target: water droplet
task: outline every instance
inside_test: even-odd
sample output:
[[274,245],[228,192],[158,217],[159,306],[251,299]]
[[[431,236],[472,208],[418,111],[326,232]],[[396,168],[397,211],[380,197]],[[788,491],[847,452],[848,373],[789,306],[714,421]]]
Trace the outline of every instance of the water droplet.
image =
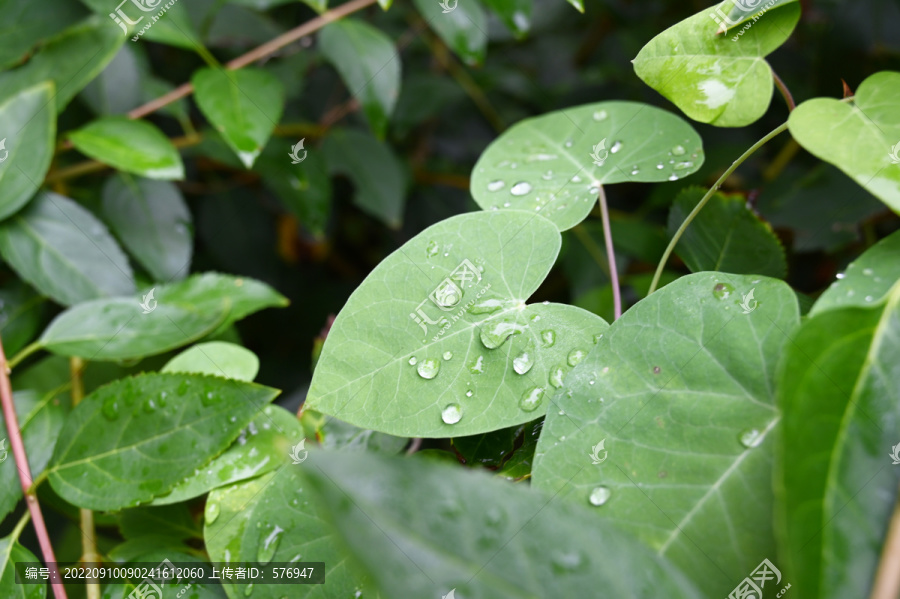
[[530,183],[523,181],[517,183],[510,189],[510,193],[515,196],[522,196],[527,194],[532,190],[532,186]]
[[465,395],[467,396],[465,397],[472,397],[473,395],[473,391],[471,390],[467,390]]
[[214,502],[207,502],[205,509],[204,515],[206,524],[209,525],[213,524],[219,515],[220,513],[220,507],[218,503]]
[[438,360],[431,358],[427,358],[417,365],[417,372],[422,378],[430,380],[436,377],[440,369],[440,364]]
[[524,411],[531,412],[537,409],[542,402],[545,391],[542,387],[532,387],[524,392],[519,402],[519,407]]
[[605,504],[609,499],[611,495],[611,490],[605,486],[598,486],[592,490],[589,496],[589,503],[594,506],[600,506]]
[[571,178],[571,182],[577,183],[582,181],[580,180],[582,180],[580,176],[576,175],[575,175]]
[[143,405],[143,409],[145,413],[152,413],[156,411],[157,407],[155,401],[152,399],[146,399]]
[[262,542],[258,550],[257,561],[263,564],[270,563],[276,552],[284,530],[275,524],[272,531]]
[[873,273],[872,269],[868,268],[864,268],[866,269],[863,269],[862,273],[867,276],[871,276]]
[[437,242],[432,240],[426,247],[426,253],[427,257],[431,258],[437,256],[440,250]]
[[657,164],[656,167],[658,170],[662,170],[664,168],[664,164],[661,162]]
[[680,145],[678,145],[673,148],[672,149],[671,153],[674,155],[679,156],[683,155],[687,152],[686,151],[684,147]]
[[244,595],[249,597],[253,592],[254,587],[253,583],[250,583],[246,588],[244,592]]
[[757,446],[763,441],[763,437],[760,431],[754,428],[755,429],[748,429],[742,432],[739,436],[739,440],[742,445],[747,448],[752,448]]
[[219,401],[219,397],[210,391],[203,395],[202,394],[201,400],[202,404],[207,407],[211,406]]
[[410,357],[408,361],[409,365],[415,365],[417,362],[417,358],[413,356],[414,357]]
[[542,179],[546,180],[550,180],[551,179],[553,175],[553,171],[552,170],[548,170],[547,172],[542,175]]
[[593,185],[588,188],[588,193],[592,194],[590,195],[595,195],[599,194],[600,189],[600,185]]
[[605,120],[608,116],[608,114],[606,110],[601,110],[593,113],[593,119],[596,121],[601,121]]
[[469,369],[471,373],[476,374],[480,374],[484,372],[484,356],[478,356],[473,362],[469,364]]
[[603,338],[603,334],[595,334],[593,337],[593,343],[596,344]]
[[565,147],[568,148],[572,147],[573,143],[571,139],[568,139],[564,144]]
[[567,357],[567,361],[569,365],[573,367],[578,365],[584,358],[587,354],[582,350],[578,349],[574,349],[569,352]]
[[532,368],[534,361],[531,355],[527,352],[523,352],[513,360],[513,367],[515,372],[521,375],[525,374]]
[[441,416],[443,422],[447,424],[454,424],[460,421],[462,414],[462,410],[458,404],[448,404],[443,410]]
[[452,352],[448,351],[445,351],[442,356],[444,360],[448,361],[452,359],[453,355]]
[[543,340],[544,347],[551,347],[555,344],[556,338],[556,332],[552,330],[544,330],[541,334],[542,342]]
[[487,314],[495,312],[503,307],[503,300],[492,298],[490,299],[484,299],[473,304],[467,310],[472,314]]
[[653,373],[656,374],[660,374],[661,370],[662,369],[658,366],[654,366],[653,369]]
[[487,189],[492,192],[495,192],[500,190],[505,186],[505,182],[501,180],[495,180],[487,183]]
[[864,298],[866,302],[870,302],[874,300],[873,296],[869,295],[868,295]]
[[105,417],[109,420],[113,420],[117,419],[119,415],[119,411],[117,399],[114,397],[108,397],[104,402],[102,407],[102,411]]
[[610,148],[609,152],[614,154],[619,152],[622,148],[622,144],[623,145],[621,141],[615,141],[611,148]]
[[676,181],[679,179],[678,175],[673,173],[668,178],[669,181]]
[[682,162],[679,162],[674,165],[675,170],[682,170],[690,168],[694,166],[694,163],[690,161],[686,161]]
[[553,554],[551,558],[551,562],[553,567],[557,572],[562,573],[574,571],[578,569],[585,562],[580,552],[576,550],[562,552],[558,551]]
[[524,326],[508,320],[502,320],[489,323],[481,328],[480,335],[481,340],[485,347],[489,349],[494,349],[500,347],[511,335],[520,333],[527,329]]
[[557,388],[561,388],[563,383],[564,378],[566,373],[564,365],[556,365],[551,370],[549,376],[549,382],[553,387]]
[[734,287],[727,283],[717,283],[713,289],[713,294],[717,299],[722,300],[727,299],[734,291]]
[[636,166],[634,166],[631,171],[631,175],[635,175],[639,174],[639,168]]
[[[511,203],[509,202],[504,202],[503,207],[505,208],[509,208],[511,205]],[[483,272],[483,267],[481,268],[482,272]]]
[[845,274],[843,273],[838,273],[836,276],[837,279],[843,279],[845,276]]

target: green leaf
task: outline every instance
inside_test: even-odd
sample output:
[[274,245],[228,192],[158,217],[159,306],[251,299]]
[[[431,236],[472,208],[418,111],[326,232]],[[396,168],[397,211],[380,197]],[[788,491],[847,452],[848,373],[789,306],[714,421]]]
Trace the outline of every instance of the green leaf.
[[480,473],[428,461],[323,452],[311,454],[311,467],[303,467],[303,475],[318,498],[314,505],[337,532],[342,544],[364,567],[385,597],[439,597],[454,589],[459,598],[588,597],[607,596],[626,599],[651,596],[692,598],[700,596],[684,576],[641,544],[609,524],[598,521],[584,508],[555,501],[553,497],[523,486],[513,486]]
[[[484,0],[484,4],[494,11],[507,28],[519,39],[524,38],[531,28],[531,22],[533,6],[532,5],[532,0]],[[579,7],[580,12],[583,12],[583,7]]]
[[184,501],[204,494],[214,489],[244,480],[260,476],[287,464],[292,446],[304,437],[302,428],[296,416],[279,406],[265,406],[262,414],[256,417],[241,434],[235,443],[196,474],[177,484],[171,492],[154,500],[152,505],[163,505]]
[[350,451],[364,451],[378,453],[397,454],[408,444],[408,439],[357,427],[332,417],[326,416],[314,410],[304,408],[300,417],[300,421],[306,438],[316,438],[324,449],[336,449]]
[[191,214],[176,185],[169,182],[137,178],[121,173],[109,178],[103,189],[103,215],[125,246],[156,280],[167,282],[184,278],[189,273],[193,247]]
[[[65,392],[58,389],[47,393],[39,393],[29,389],[15,392],[14,403],[32,477],[37,477],[42,473],[51,457],[55,443],[69,410]],[[11,455],[12,451],[7,438],[6,421],[0,416],[0,441],[7,441],[0,450],[0,455],[6,460],[0,463],[0,522],[8,515],[22,497],[22,490],[18,471],[14,460]]]
[[474,1],[454,2],[454,8],[448,10],[442,7],[450,5],[450,0],[444,0],[444,4],[433,0],[415,0],[416,7],[428,24],[447,45],[464,62],[472,66],[480,64],[484,61],[487,47],[487,16],[481,5]]
[[105,117],[94,121],[81,129],[69,134],[70,141],[83,154],[121,170],[151,179],[172,180],[184,179],[184,167],[177,150],[163,133],[153,125],[144,121],[132,120],[125,117]]
[[[784,250],[771,228],[747,207],[745,198],[741,195],[728,195],[717,191],[687,228],[674,250],[692,272],[705,271],[718,271],[739,274],[757,274],[783,279],[787,273],[787,264]],[[670,239],[707,191],[696,186],[684,190],[677,196],[669,213],[668,232]]]
[[278,394],[277,390],[250,383],[197,375],[175,374],[145,374],[112,382],[85,397],[67,419],[54,452],[53,465],[48,471],[50,484],[62,498],[76,506],[96,510],[113,510],[133,506],[169,492],[176,484],[204,466],[231,444],[247,424]]
[[360,103],[371,127],[376,136],[383,139],[386,132],[389,118],[396,103],[400,87],[401,71],[400,60],[392,40],[379,30],[361,21],[346,18],[323,27],[319,37],[320,49],[325,58],[334,65],[349,90]]
[[615,101],[578,106],[523,120],[506,131],[484,151],[473,169],[470,190],[477,203],[484,209],[506,208],[537,212],[555,222],[560,230],[567,230],[585,219],[595,204],[601,185],[624,182],[658,182],[683,178],[699,169],[704,160],[701,138],[688,123],[673,114],[645,104]]
[[406,199],[407,177],[404,167],[389,145],[367,134],[354,130],[333,130],[322,145],[321,149],[330,173],[342,173],[352,180],[356,189],[354,203],[364,211],[393,228],[400,228]]
[[285,102],[283,86],[275,76],[263,70],[246,68],[235,71],[208,69],[197,70],[192,78],[196,100],[200,109],[213,126],[218,130],[246,167],[250,168],[264,147],[281,117]]
[[868,307],[881,303],[896,281],[900,279],[900,230],[883,239],[863,253],[859,258],[849,265],[845,272],[816,301],[809,315],[813,316],[830,309],[852,307]]
[[[775,370],[781,349],[799,323],[798,305],[791,289],[781,281],[718,273],[699,273],[680,278],[635,305],[616,321],[552,400],[535,457],[533,484],[582,505],[598,504],[595,518],[611,520],[640,536],[648,545],[683,569],[708,597],[724,596],[766,556],[774,556],[771,479],[775,430],[780,416],[775,404]],[[742,309],[742,295],[752,311]]]
[[0,13],[0,70],[8,68],[21,61],[28,54],[30,50],[46,39],[55,35],[82,19],[87,14],[83,6],[69,0],[49,0],[45,2],[37,3],[26,0],[12,0],[4,3],[3,9]]
[[530,423],[477,435],[453,438],[453,446],[468,465],[481,466],[488,468],[497,468],[511,455],[515,447],[517,439],[522,435]]
[[315,234],[323,233],[331,209],[332,187],[321,155],[315,151],[308,151],[305,159],[298,165],[292,164],[292,160],[288,158],[290,146],[271,144],[263,152],[256,163],[254,169],[261,174],[265,185],[275,193],[283,205],[302,225]]
[[187,505],[182,503],[174,506],[152,507],[142,507],[123,510],[118,516],[118,524],[124,538],[129,539],[134,539],[153,534],[161,534],[173,539],[180,540],[192,538],[201,538],[201,530],[196,524]]
[[0,593],[6,599],[45,599],[47,588],[46,584],[20,584],[16,583],[15,564],[19,562],[35,562],[39,561],[32,553],[21,545],[11,535],[0,539]]
[[755,122],[765,113],[771,101],[774,86],[771,68],[764,57],[779,47],[790,35],[799,19],[800,7],[795,3],[770,11],[739,38],[717,35],[719,14],[726,15],[733,5],[732,0],[726,0],[717,7],[705,10],[671,27],[651,40],[639,53],[633,62],[636,74],[646,83],[674,103],[691,119],[721,127],[740,127]]
[[261,309],[286,305],[288,300],[264,284],[253,280],[211,273],[193,276],[181,282],[155,287],[140,298],[118,297],[81,303],[59,314],[46,329],[39,341],[42,347],[56,354],[83,357],[90,360],[118,360],[143,357],[160,353],[191,343],[205,336],[219,332],[238,320]]
[[[204,537],[210,557],[214,562],[283,562],[313,560],[324,561],[328,570],[326,577],[327,592],[316,585],[296,585],[291,587],[290,597],[300,599],[311,597],[354,597],[360,589],[361,578],[351,568],[332,531],[323,521],[318,505],[311,500],[305,481],[296,473],[301,466],[292,465],[251,480],[214,490],[210,494],[206,504]],[[279,599],[284,596],[283,586],[255,585],[252,596],[256,599]],[[224,584],[229,597],[249,596],[246,584],[232,585]]]
[[133,45],[127,44],[121,47],[115,57],[106,67],[80,94],[80,98],[92,108],[96,115],[123,114],[139,106],[143,100],[144,79],[149,77],[148,69],[143,66]]
[[826,98],[816,98],[802,103],[792,112],[788,121],[790,131],[798,143],[815,156],[838,167],[895,212],[900,213],[900,112],[896,108],[896,99],[900,93],[900,72],[883,71],[868,77],[858,88],[852,103]]
[[[73,97],[101,72],[114,57],[125,40],[116,27],[112,26],[108,17],[95,16],[69,28],[59,35],[48,41],[44,47],[23,66],[11,71],[0,73],[0,103],[15,94],[46,80],[52,80],[55,85],[56,112],[61,112]],[[52,10],[42,5],[44,11]]]
[[185,372],[201,374],[208,374],[221,377],[250,382],[255,378],[259,370],[259,360],[253,352],[235,344],[218,341],[212,341],[195,345],[174,357],[166,363],[160,372]]
[[45,82],[10,96],[8,100],[0,105],[0,122],[14,124],[0,141],[0,156],[3,160],[0,164],[0,219],[4,219],[17,211],[31,199],[43,181],[54,153],[54,143],[56,131],[56,115],[48,106],[54,95],[53,82]]
[[584,7],[583,0],[567,0],[572,6],[576,8],[579,12],[584,13],[585,11]]
[[305,406],[362,427],[405,437],[454,437],[500,429],[532,420],[546,412],[548,402],[543,400],[562,380],[571,365],[590,350],[595,337],[608,327],[605,321],[581,309],[561,304],[524,304],[546,276],[557,256],[562,238],[554,224],[540,216],[519,211],[465,213],[440,222],[424,230],[379,264],[347,301],[330,330],[317,365]]
[[803,597],[830,599],[868,596],[897,495],[900,472],[895,466],[900,432],[900,285],[896,283],[888,296],[875,307],[833,307],[806,320],[787,348],[779,373],[778,400],[784,413],[775,481],[778,530],[784,531],[780,539],[784,556],[789,556],[788,575]]
[[0,335],[2,339],[4,352],[10,356],[14,355],[35,337],[43,321],[44,304],[46,300],[18,279],[9,283],[5,289],[0,289]]
[[87,210],[68,198],[49,192],[42,192],[22,211],[0,225],[0,254],[21,277],[43,294],[64,305],[70,305],[99,297],[123,295],[133,293],[135,288],[132,271],[124,254],[103,224]]

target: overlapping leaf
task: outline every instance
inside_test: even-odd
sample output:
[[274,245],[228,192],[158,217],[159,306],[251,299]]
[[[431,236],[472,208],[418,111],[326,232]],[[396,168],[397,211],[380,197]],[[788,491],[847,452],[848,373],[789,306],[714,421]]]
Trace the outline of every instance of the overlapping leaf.
[[69,134],[69,138],[74,146],[84,154],[123,171],[150,179],[177,180],[184,178],[184,167],[177,150],[163,133],[148,122],[129,119],[125,117],[105,117],[94,121],[82,128]]
[[10,535],[6,537],[0,538],[0,592],[4,598],[13,599],[45,599],[47,590],[46,584],[20,584],[16,580],[15,564],[19,562],[38,562],[37,558]]
[[480,3],[472,1],[454,2],[451,11],[443,8],[450,5],[449,0],[443,4],[434,0],[415,0],[416,7],[430,26],[447,45],[465,62],[470,65],[477,65],[484,61],[488,39],[487,32],[487,16]]
[[254,353],[236,344],[218,341],[197,344],[177,355],[167,362],[160,372],[188,372],[206,374],[250,382],[255,378],[259,368],[259,360]]

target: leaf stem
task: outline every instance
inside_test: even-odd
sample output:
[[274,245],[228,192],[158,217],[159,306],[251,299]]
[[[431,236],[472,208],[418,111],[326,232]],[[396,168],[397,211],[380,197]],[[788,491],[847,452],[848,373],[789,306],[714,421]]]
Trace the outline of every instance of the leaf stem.
[[[31,488],[32,482],[31,472],[13,401],[12,390],[9,378],[10,367],[8,362],[0,339],[0,401],[19,478],[45,563],[56,563],[56,559],[36,494]],[[57,581],[51,585],[56,599],[68,599],[63,584]],[[20,352],[20,356],[29,349],[25,348]]]
[[772,74],[775,84],[778,88],[784,98],[788,108],[789,112],[793,111],[796,106],[795,102],[789,90],[782,80],[772,68]]
[[653,278],[648,292],[648,296],[653,293],[656,289],[665,266],[675,246],[688,226],[714,194],[734,171],[750,156],[766,143],[787,129],[789,123],[785,122],[758,141],[740,156],[720,177],[689,214],[673,236],[668,245],[659,263]]
[[598,197],[604,235],[609,271],[613,294],[614,310],[614,320],[616,320],[622,315],[621,297],[619,281],[610,224],[609,212],[605,192],[601,184]]
[[896,599],[900,594],[900,568],[896,567],[900,560],[900,493],[895,504],[895,508],[890,521],[888,530],[877,571],[874,580],[870,599]]
[[20,519],[14,528],[11,534],[11,538],[15,541],[17,541],[21,535],[25,527],[30,520],[31,515],[29,511],[26,511]]
[[35,341],[22,349],[7,363],[7,367],[10,371],[26,358],[37,351],[41,348],[39,341]]

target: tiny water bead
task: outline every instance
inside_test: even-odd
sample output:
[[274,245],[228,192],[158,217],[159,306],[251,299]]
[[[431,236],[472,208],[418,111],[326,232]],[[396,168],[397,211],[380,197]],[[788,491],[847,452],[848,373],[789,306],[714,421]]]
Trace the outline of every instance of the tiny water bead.
[[569,365],[573,367],[578,365],[582,361],[586,355],[584,351],[576,348],[570,351],[567,357],[567,361]]
[[462,414],[461,407],[457,404],[448,404],[443,410],[441,416],[443,422],[447,424],[455,424],[461,420]]
[[563,380],[565,376],[565,367],[562,365],[555,365],[551,370],[548,379],[549,383],[555,388],[561,388],[563,384]]
[[513,361],[513,368],[516,373],[522,375],[526,374],[532,367],[534,363],[532,356],[526,351],[517,356]]
[[512,335],[521,333],[526,330],[526,327],[517,323],[507,320],[491,322],[480,330],[480,337],[483,344],[487,349],[495,349],[503,345],[508,338]]
[[734,291],[734,287],[727,283],[717,283],[713,289],[713,294],[717,299],[722,300],[727,299]]
[[660,374],[661,370],[662,369],[658,366],[654,366],[653,369],[653,373],[656,374]]
[[487,183],[487,189],[492,192],[500,191],[505,186],[505,182],[501,180],[495,180]]
[[556,338],[556,332],[552,330],[544,330],[541,334],[542,341],[545,347],[551,347],[555,344]]
[[614,154],[619,152],[622,149],[623,145],[621,141],[615,141],[613,145],[611,147],[609,151],[609,152]]
[[690,168],[694,166],[694,163],[690,161],[686,161],[682,162],[679,162],[674,165],[675,170],[682,170]]
[[596,121],[602,121],[608,118],[608,114],[606,110],[601,110],[593,113],[593,119]]
[[484,371],[484,356],[478,356],[474,361],[469,364],[469,369],[471,373],[476,374],[482,374]]
[[515,196],[522,196],[527,194],[532,191],[532,186],[529,182],[521,181],[512,186],[510,193]]
[[683,155],[687,152],[686,151],[684,147],[680,145],[676,145],[672,150],[672,154],[678,156]]
[[439,245],[435,240],[431,240],[426,247],[426,256],[430,258],[437,256],[440,250]]
[[656,167],[658,170],[662,170],[664,168],[664,164],[661,162],[659,162],[656,166]]
[[571,179],[570,181],[576,183],[581,182],[581,177],[577,175],[574,175]]
[[542,402],[545,392],[544,388],[540,387],[532,387],[524,392],[519,402],[519,407],[524,411],[531,412],[537,409]]
[[413,356],[409,358],[408,363],[410,365],[416,365],[417,361],[417,358]]
[[748,429],[740,433],[739,437],[739,441],[745,448],[753,448],[759,445],[764,438],[761,432],[757,429],[753,428],[754,429]]
[[611,496],[611,491],[608,487],[600,485],[596,487],[591,491],[588,499],[590,504],[594,506],[602,506],[608,501]]
[[442,356],[445,361],[447,361],[451,360],[453,356],[452,352],[448,351],[445,351]]
[[465,394],[467,398],[468,397],[472,397],[473,396],[473,392],[470,388],[470,390],[467,390]]
[[557,572],[562,573],[574,571],[581,567],[586,562],[580,552],[576,550],[563,552],[556,551],[551,558],[551,562],[553,567]]
[[108,397],[104,402],[102,408],[102,412],[105,417],[109,420],[115,420],[119,415],[119,409],[117,399],[113,397]]
[[679,179],[678,175],[673,173],[668,178],[669,181],[676,181]]
[[265,564],[269,563],[274,556],[278,548],[284,529],[275,524],[272,530],[266,538],[262,542],[258,550],[257,559],[260,563]]
[[865,268],[862,272],[863,275],[870,276],[873,274],[873,270],[869,268]]
[[440,364],[438,360],[431,358],[427,358],[417,365],[417,372],[421,378],[430,380],[436,377],[440,369]]

